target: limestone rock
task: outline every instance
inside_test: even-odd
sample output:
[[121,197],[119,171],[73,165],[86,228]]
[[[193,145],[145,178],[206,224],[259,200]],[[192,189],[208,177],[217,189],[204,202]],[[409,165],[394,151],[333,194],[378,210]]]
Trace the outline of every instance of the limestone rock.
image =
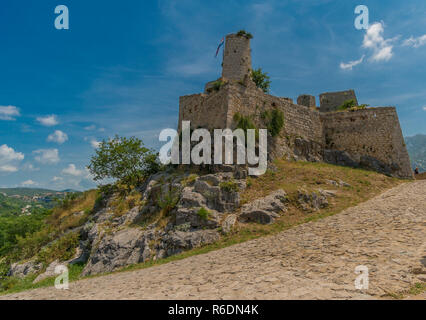
[[57,266],[62,265],[68,265],[65,263],[61,263],[57,260],[53,262],[46,268],[45,272],[37,276],[35,280],[33,282],[34,284],[49,278],[56,276],[55,269]]
[[183,250],[187,250],[198,247],[202,245],[213,243],[217,241],[220,237],[219,233],[215,230],[198,230],[196,231],[189,232],[175,231],[170,233],[164,238],[164,242],[166,245],[167,256],[168,256],[182,252]]
[[300,189],[298,191],[297,201],[298,203],[304,211],[310,212],[320,210],[318,209],[324,208],[328,206],[328,202],[327,197],[324,192],[321,192],[321,190],[317,192],[307,192],[306,190]]
[[42,266],[42,264],[37,264],[36,262],[32,261],[27,261],[29,262],[21,263],[16,263],[12,264],[7,276],[10,276],[22,278],[27,276],[28,275],[36,273],[41,270]]
[[126,265],[138,263],[143,261],[144,250],[146,245],[143,233],[140,229],[132,228],[128,228],[117,232],[112,235],[105,235],[92,251],[88,263],[82,272],[82,276],[85,276],[98,273],[109,272]]
[[233,214],[229,215],[223,220],[223,221],[221,225],[223,234],[227,234],[230,233],[237,222],[237,215]]
[[268,224],[273,222],[275,218],[279,217],[280,213],[286,210],[286,204],[288,200],[287,194],[281,189],[280,189],[266,197],[259,199],[247,204],[242,207],[240,217],[239,215],[239,220],[245,222],[256,222],[264,224]]

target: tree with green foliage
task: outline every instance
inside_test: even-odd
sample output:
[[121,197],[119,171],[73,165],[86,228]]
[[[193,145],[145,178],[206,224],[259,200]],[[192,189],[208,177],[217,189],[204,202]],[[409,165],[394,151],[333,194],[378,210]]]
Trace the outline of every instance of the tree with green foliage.
[[269,80],[270,78],[267,73],[262,72],[262,70],[260,67],[259,69],[253,70],[251,72],[251,77],[252,79],[255,83],[258,88],[262,89],[264,93],[269,93],[271,81]]
[[114,139],[102,141],[96,150],[96,154],[92,156],[90,164],[88,168],[96,181],[110,178],[119,180],[120,182],[129,186],[138,186],[150,175],[159,171],[161,167],[158,157],[158,153],[145,147],[142,141],[135,137],[128,138],[124,137],[120,137],[116,135]]

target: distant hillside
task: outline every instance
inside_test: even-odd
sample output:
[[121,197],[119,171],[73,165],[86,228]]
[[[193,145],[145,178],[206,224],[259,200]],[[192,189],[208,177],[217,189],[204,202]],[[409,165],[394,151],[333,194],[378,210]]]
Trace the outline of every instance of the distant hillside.
[[413,169],[417,166],[421,172],[426,172],[426,135],[419,134],[415,136],[409,137],[405,137],[405,141],[410,158]]
[[68,193],[72,193],[76,192],[72,190],[60,191],[56,191],[47,189],[33,188],[0,188],[0,215],[9,214],[15,215],[24,214],[30,214],[37,210],[45,208],[52,208],[56,203],[56,199],[63,199]]
[[8,196],[16,195],[23,196],[27,196],[32,197],[37,195],[41,195],[58,192],[58,191],[46,189],[36,188],[0,188],[0,193],[4,193]]

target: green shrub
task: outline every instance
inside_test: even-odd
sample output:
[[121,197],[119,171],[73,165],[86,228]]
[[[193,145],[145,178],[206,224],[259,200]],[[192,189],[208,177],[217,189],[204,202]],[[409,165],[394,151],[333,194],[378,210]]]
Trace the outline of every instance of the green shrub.
[[216,80],[218,81],[215,81],[212,85],[210,92],[213,90],[218,91],[223,87],[226,83],[221,80]]
[[248,39],[252,39],[253,37],[253,35],[251,33],[247,32],[244,30],[240,30],[237,34],[237,36],[244,37]]
[[284,115],[282,111],[278,109],[273,109],[269,111],[264,111],[261,116],[266,122],[267,128],[270,134],[274,137],[278,135],[284,126]]
[[237,124],[237,128],[242,129],[245,131],[248,129],[257,129],[250,116],[243,116],[238,112],[234,114],[233,119],[236,123]]
[[219,185],[222,190],[229,192],[238,192],[239,190],[238,184],[232,179],[231,180],[225,181],[220,183]]
[[262,72],[262,70],[260,67],[259,69],[253,70],[251,72],[251,77],[254,82],[258,88],[262,89],[264,93],[269,93],[271,81],[270,82],[270,78],[267,74],[267,73]]
[[210,212],[206,209],[203,207],[202,207],[197,211],[197,215],[201,217],[203,219],[207,220],[209,218]]
[[171,188],[167,193],[160,196],[158,200],[158,204],[159,206],[163,211],[163,215],[167,215],[170,211],[174,209],[179,201],[180,197],[178,190]]
[[75,254],[75,250],[79,244],[79,232],[70,232],[60,238],[41,250],[37,255],[36,261],[41,262],[46,266],[52,262],[56,260],[63,261],[71,259]]
[[356,110],[365,109],[370,105],[366,104],[362,104],[358,106],[357,107],[355,100],[353,99],[349,99],[351,100],[346,100],[342,105],[337,108],[337,110],[342,111],[352,111]]
[[339,110],[345,110],[349,109],[353,107],[355,107],[356,103],[354,99],[349,99],[351,100],[346,100],[342,105],[337,108]]

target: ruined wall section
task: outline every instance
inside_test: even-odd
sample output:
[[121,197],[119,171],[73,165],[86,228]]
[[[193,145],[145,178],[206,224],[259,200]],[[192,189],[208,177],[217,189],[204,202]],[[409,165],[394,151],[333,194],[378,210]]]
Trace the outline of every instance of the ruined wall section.
[[324,130],[324,138],[325,144],[324,157],[324,161],[335,164],[351,166],[360,166],[401,178],[411,178],[413,177],[408,154],[405,145],[395,107],[381,107],[347,112],[337,112],[321,114]]
[[250,40],[243,36],[239,36],[235,34],[231,34],[226,36],[225,48],[223,55],[223,60],[222,77],[227,80],[238,81],[242,80],[247,75],[251,72],[252,66],[251,57]]
[[353,100],[355,101],[355,105],[358,105],[358,103],[354,90],[345,90],[347,91],[333,92],[323,93],[319,95],[320,101],[320,111],[323,112],[330,112],[337,111],[338,107],[342,105],[345,101],[349,100]]
[[210,130],[216,128],[222,128],[226,122],[227,109],[228,103],[228,94],[226,89],[222,89],[222,90],[208,94],[198,94],[183,96],[179,98],[179,117],[178,132],[181,128],[182,121],[191,121],[191,129],[205,128]]
[[266,123],[261,114],[269,110],[278,109],[282,111],[284,115],[284,127],[278,136],[274,137],[268,137],[268,146],[271,158],[280,157],[285,157],[289,159],[295,159],[313,161],[322,161],[323,136],[321,120],[319,112],[308,107],[297,105],[291,102],[288,98],[276,97],[264,93],[251,82],[246,82],[246,85],[236,84],[229,85],[229,102],[227,120],[227,126],[234,129],[236,124],[233,120],[234,114],[238,112],[242,115],[251,117],[257,128],[266,129]]

